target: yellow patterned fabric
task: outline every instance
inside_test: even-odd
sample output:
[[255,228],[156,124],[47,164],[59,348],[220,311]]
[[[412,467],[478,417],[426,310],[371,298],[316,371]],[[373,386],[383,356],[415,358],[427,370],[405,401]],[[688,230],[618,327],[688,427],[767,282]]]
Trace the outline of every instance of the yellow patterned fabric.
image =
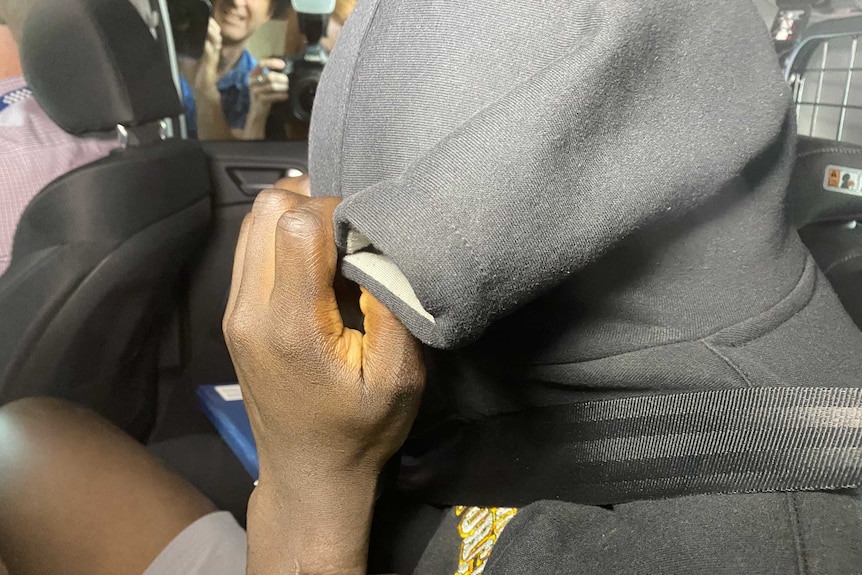
[[455,515],[460,518],[458,525],[459,534],[462,540],[459,557],[459,566],[455,575],[479,575],[483,573],[488,559],[500,535],[506,526],[517,513],[517,508],[484,508],[459,506],[455,508]]

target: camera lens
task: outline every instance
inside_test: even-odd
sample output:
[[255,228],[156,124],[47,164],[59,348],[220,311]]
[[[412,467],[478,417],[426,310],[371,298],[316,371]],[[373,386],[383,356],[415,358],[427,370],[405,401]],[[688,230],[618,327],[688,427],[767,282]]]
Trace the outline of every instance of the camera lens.
[[290,88],[291,94],[291,108],[294,119],[300,122],[307,123],[310,121],[312,111],[321,74],[321,70],[316,68],[305,68],[292,79]]
[[310,115],[312,111],[317,88],[317,82],[309,82],[305,87],[304,85],[302,91],[299,97],[299,102],[302,109]]

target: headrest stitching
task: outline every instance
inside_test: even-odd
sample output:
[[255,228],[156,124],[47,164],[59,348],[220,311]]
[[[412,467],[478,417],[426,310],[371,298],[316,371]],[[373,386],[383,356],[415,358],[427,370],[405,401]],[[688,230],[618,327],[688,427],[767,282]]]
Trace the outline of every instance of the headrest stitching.
[[832,148],[808,151],[797,155],[797,159],[800,159],[820,154],[835,153],[842,153],[856,155],[862,155],[862,149],[836,147]]
[[836,268],[836,267],[856,259],[862,259],[862,248],[858,248],[853,250],[848,254],[836,261],[831,263],[824,271],[824,273],[829,273]]

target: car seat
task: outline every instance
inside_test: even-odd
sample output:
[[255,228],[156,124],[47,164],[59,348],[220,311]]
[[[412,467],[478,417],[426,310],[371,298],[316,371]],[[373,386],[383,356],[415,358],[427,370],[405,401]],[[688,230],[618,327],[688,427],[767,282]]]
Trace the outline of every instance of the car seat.
[[207,160],[198,143],[170,138],[166,119],[183,113],[168,58],[130,2],[113,0],[35,0],[24,26],[20,45],[25,76],[35,98],[51,119],[70,134],[80,135],[117,130],[121,146],[106,158],[81,167],[49,183],[27,206],[15,234],[11,264],[0,282],[0,404],[25,396],[56,396],[84,403],[139,438],[145,436],[155,415],[159,330],[171,307],[172,295],[180,271],[205,238],[210,217],[210,182]]
[[797,159],[790,185],[788,199],[789,211],[802,239],[829,280],[846,309],[857,325],[862,329],[862,147],[834,141],[800,137],[797,150]]

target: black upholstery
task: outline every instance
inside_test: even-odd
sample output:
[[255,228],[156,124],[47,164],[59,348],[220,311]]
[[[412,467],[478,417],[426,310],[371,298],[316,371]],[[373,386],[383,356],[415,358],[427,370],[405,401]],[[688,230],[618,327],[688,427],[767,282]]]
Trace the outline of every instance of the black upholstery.
[[[141,146],[115,150],[111,155],[54,180],[33,199],[24,212],[16,230],[10,266],[0,281],[0,404],[23,396],[48,395],[72,399],[92,407],[138,437],[145,435],[154,415],[159,333],[172,302],[181,269],[205,238],[210,215],[210,181],[206,157],[196,141],[160,140]],[[103,62],[113,61],[118,78],[131,78],[141,65],[150,70],[143,77],[170,77],[169,64],[138,14],[128,2],[113,0],[38,0],[25,26],[22,46],[26,49],[41,43],[45,30],[64,29],[65,62],[80,73],[76,81],[100,96],[85,106],[83,88],[69,99],[56,85],[54,66],[34,66],[33,56],[22,61],[35,98],[56,120],[82,118],[78,128],[99,131],[116,120],[129,118],[129,125],[140,125],[177,108],[175,85],[136,83],[109,77]],[[144,64],[136,59],[111,58],[111,54],[131,54],[136,50],[152,59]],[[73,41],[78,26],[83,36],[101,37],[105,42]],[[105,52],[101,61],[96,55],[97,47]],[[111,19],[103,17],[109,4]]]
[[130,2],[113,0],[35,0],[24,26],[20,50],[26,80],[49,117],[67,132],[78,135],[115,129],[118,124],[133,126],[179,115],[182,109],[164,52]]
[[851,317],[862,329],[862,196],[829,191],[824,188],[827,166],[833,165],[862,171],[862,147],[826,140],[800,137],[797,150],[797,159],[790,185],[788,200],[789,215],[796,225],[802,239],[814,256],[819,266],[825,273]]

